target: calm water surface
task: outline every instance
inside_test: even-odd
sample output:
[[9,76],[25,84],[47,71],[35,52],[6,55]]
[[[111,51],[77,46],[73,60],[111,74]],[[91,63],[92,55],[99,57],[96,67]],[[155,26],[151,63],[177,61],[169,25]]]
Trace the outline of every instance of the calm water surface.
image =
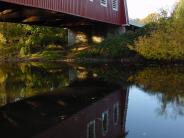
[[166,67],[156,67],[152,66],[148,67],[113,64],[79,64],[72,64],[68,65],[61,63],[22,63],[20,64],[6,64],[0,65],[0,128],[1,132],[0,137],[5,138],[11,138],[15,136],[22,138],[34,137],[41,138],[90,138],[167,138],[184,138],[184,66]]

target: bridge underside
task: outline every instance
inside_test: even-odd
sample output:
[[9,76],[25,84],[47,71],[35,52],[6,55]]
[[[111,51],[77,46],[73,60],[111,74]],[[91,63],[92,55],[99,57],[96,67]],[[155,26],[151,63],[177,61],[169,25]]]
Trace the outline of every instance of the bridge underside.
[[[36,8],[32,8],[18,5],[16,5],[4,2],[0,2],[0,22],[7,22],[20,23],[34,25],[50,26],[61,27],[74,27],[81,26],[85,25],[102,24],[102,23],[92,20],[86,19],[79,17],[57,12],[46,10]],[[110,26],[107,24],[106,24],[106,25]],[[104,23],[103,24],[104,26]]]
[[123,26],[115,25],[110,24],[93,20],[88,19],[77,16],[67,14],[59,12],[52,11],[41,9],[23,6],[8,3],[0,1],[0,22],[6,22],[19,23],[33,25],[45,26],[60,27],[65,27],[69,29],[68,32],[68,45],[71,46],[77,43],[85,43],[87,42],[98,43],[104,40],[106,37],[118,34],[121,34],[125,32],[125,28]]

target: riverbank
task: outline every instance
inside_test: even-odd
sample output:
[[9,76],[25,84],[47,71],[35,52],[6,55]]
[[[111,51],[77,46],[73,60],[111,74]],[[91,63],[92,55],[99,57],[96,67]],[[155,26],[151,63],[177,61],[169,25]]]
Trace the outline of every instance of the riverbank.
[[119,62],[131,64],[184,64],[184,49],[183,45],[184,39],[184,21],[183,14],[179,14],[183,9],[179,10],[180,7],[184,7],[182,2],[178,4],[183,6],[177,6],[171,17],[169,17],[163,12],[158,15],[158,19],[145,25],[144,27],[137,30],[135,32],[129,31],[121,35],[110,36],[103,41],[102,43],[98,44],[78,44],[72,47],[67,47],[67,31],[63,29],[44,27],[15,24],[0,23],[0,29],[8,31],[0,31],[0,62],[45,62],[49,61],[66,62]]

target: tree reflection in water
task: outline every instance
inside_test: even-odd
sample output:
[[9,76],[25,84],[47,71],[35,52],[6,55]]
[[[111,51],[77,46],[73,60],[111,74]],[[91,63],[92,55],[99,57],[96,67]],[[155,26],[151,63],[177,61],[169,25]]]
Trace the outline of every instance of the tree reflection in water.
[[[139,72],[135,75],[129,78],[129,81],[133,82],[136,85],[148,94],[153,95],[157,97],[161,104],[161,108],[157,109],[158,114],[166,117],[171,116],[169,117],[175,118],[178,116],[183,116],[184,114],[184,67],[149,67],[144,69],[144,70]],[[169,110],[172,109],[172,111]]]
[[77,65],[67,65],[63,63],[36,63],[28,63],[12,64],[8,64],[0,65],[0,107],[8,103],[15,102],[25,98],[31,97],[46,92],[51,92],[55,90],[55,89],[59,89],[69,85],[72,82],[76,80],[83,80],[87,78],[100,78],[103,80],[109,81],[117,83],[118,82],[125,86],[128,77],[133,72],[127,72],[121,65],[117,66],[104,64],[91,66],[81,65],[83,66]]
[[67,66],[63,65],[62,66],[62,71],[61,69],[61,65],[59,69],[59,67],[53,65],[41,64],[37,63],[30,64],[23,63],[19,64],[14,64],[12,65],[8,64],[0,65],[0,106],[4,105],[10,102],[14,102],[20,100],[24,98],[33,96],[47,91],[51,91],[56,88],[68,85],[69,84],[68,75],[68,70]]
[[[66,107],[70,106],[72,108],[64,108],[68,110],[64,113],[68,113],[68,117],[81,110],[81,115],[83,114],[83,110],[89,105],[100,106],[94,103],[104,97],[106,100],[107,92],[104,90],[108,90],[110,93],[119,89],[113,88],[111,84],[115,84],[126,90],[135,85],[151,96],[155,96],[158,100],[160,104],[158,109],[156,111],[160,116],[171,117],[175,119],[179,116],[184,116],[184,67],[134,67],[117,64],[116,65],[102,64],[78,65],[74,64],[66,65],[62,63],[21,63],[19,64],[8,64],[0,65],[0,108],[2,109],[0,112],[1,125],[3,125],[3,120],[5,120],[16,125],[15,121],[12,121],[12,115],[22,123],[22,119],[25,115],[25,111],[27,111],[27,115],[30,115],[33,119],[28,120],[27,118],[23,121],[27,121],[31,124],[34,123],[34,117],[28,112],[38,113],[34,110],[41,109],[47,110],[50,109],[53,111],[43,112],[39,112],[41,117],[50,114],[52,118],[52,113],[56,118],[56,124],[58,119],[62,121],[66,118],[66,114],[61,114],[64,110],[58,110],[58,107],[63,109],[66,105]],[[98,116],[97,121],[99,117],[104,118],[104,132],[99,134],[106,135],[106,131],[110,130],[110,125],[114,123],[115,128],[120,120],[118,113],[122,111],[120,107],[120,99],[118,100],[122,95],[127,93],[122,92],[118,94],[114,93],[115,101],[109,105],[111,102],[103,102],[99,104],[104,106],[107,103],[107,108],[103,108]],[[49,99],[52,106],[53,101],[50,96],[57,92],[60,96],[59,101],[56,94],[54,107],[57,107],[53,113],[54,108],[47,108],[49,106],[44,106],[45,108],[41,108],[41,99],[35,97],[48,97],[42,103],[48,103]],[[93,129],[91,125],[94,119],[87,121],[84,126],[85,130],[88,123],[89,123],[89,136]],[[76,120],[76,128],[80,128],[77,125],[82,123],[79,119],[77,123],[75,114],[73,120],[69,120],[72,127],[74,121]],[[85,112],[91,114],[96,112],[96,106],[94,109],[90,108],[90,111]],[[105,123],[109,120],[109,116],[111,119],[111,123]],[[127,105],[126,107],[124,103],[124,111],[126,112]],[[26,105],[23,110],[19,107],[25,105]],[[133,115],[139,114],[139,112],[133,112]],[[98,123],[101,130],[103,125]],[[69,94],[72,90],[73,87],[73,95]],[[154,101],[152,97],[149,102]],[[111,101],[114,98],[107,98]],[[111,105],[111,110],[107,109]],[[71,109],[71,114],[67,111]],[[43,118],[43,122],[48,119]],[[154,108],[150,105],[149,109]],[[107,83],[99,83],[101,82],[109,82]],[[126,101],[125,99],[121,99],[122,101]],[[17,104],[18,108],[14,108]],[[14,109],[18,110],[14,113]],[[47,127],[51,127],[49,123]],[[123,97],[127,98],[125,94]],[[121,125],[125,128],[124,124]],[[139,97],[135,97],[137,100]],[[27,108],[27,104],[30,108]],[[101,114],[104,113],[104,117]],[[125,122],[124,118],[122,121]],[[140,103],[135,103],[136,105]],[[76,108],[72,107],[76,106]]]

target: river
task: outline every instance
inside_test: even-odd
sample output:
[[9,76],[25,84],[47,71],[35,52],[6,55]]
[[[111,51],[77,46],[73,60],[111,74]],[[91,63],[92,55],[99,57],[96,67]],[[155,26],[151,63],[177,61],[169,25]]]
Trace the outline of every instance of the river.
[[12,137],[27,138],[31,137],[40,138],[126,138],[184,138],[184,66],[155,66],[125,65],[117,63],[111,64],[102,63],[102,64],[82,64],[48,63],[31,62],[33,63],[0,64],[0,124],[0,138],[14,138]]

